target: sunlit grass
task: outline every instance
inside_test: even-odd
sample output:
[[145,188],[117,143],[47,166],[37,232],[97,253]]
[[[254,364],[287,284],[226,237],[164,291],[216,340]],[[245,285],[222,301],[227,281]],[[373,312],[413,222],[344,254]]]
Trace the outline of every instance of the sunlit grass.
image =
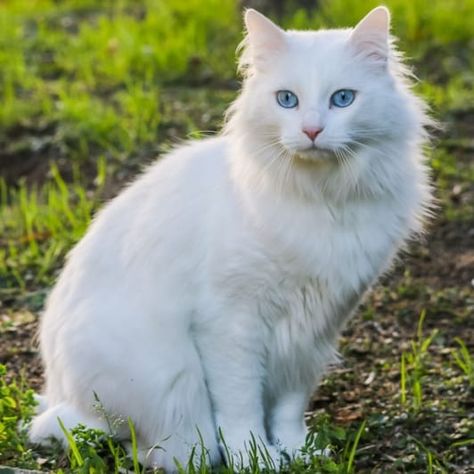
[[324,0],[319,3],[321,7],[310,15],[302,10],[295,11],[290,6],[287,10],[292,13],[289,17],[288,23],[297,28],[308,26],[350,27],[354,25],[371,9],[382,4],[390,9],[392,16],[393,29],[398,37],[402,38],[402,43],[411,50],[458,42],[466,43],[470,41],[474,27],[474,2],[470,0],[457,1],[453,0],[416,0],[412,1],[400,0],[387,0],[383,2],[379,0],[370,0],[363,2],[356,0]]
[[[157,100],[152,95],[159,84],[171,81],[189,82],[213,78],[231,78],[234,74],[234,49],[239,40],[241,26],[237,6],[232,0],[207,0],[205,9],[199,0],[165,2],[157,0],[138,2],[105,2],[101,5],[96,3],[67,1],[57,3],[46,0],[31,2],[17,0],[0,5],[0,97],[2,101],[0,112],[0,126],[9,127],[16,123],[30,123],[35,117],[49,115],[51,121],[61,121],[72,114],[80,128],[87,128],[88,115],[100,113],[108,124],[113,120],[106,112],[115,101],[128,108],[128,113],[134,113],[129,100],[151,103]],[[146,135],[143,128],[131,139]],[[123,93],[130,95],[131,99],[123,100]],[[85,124],[81,126],[81,117]]]
[[19,287],[23,289],[27,287],[50,283],[53,272],[73,243],[77,242],[84,233],[100,200],[100,193],[105,180],[106,169],[104,160],[100,160],[93,189],[88,190],[77,175],[73,183],[66,184],[55,165],[51,166],[51,179],[40,189],[29,189],[23,181],[16,187],[9,186],[0,178],[0,282],[3,287]]

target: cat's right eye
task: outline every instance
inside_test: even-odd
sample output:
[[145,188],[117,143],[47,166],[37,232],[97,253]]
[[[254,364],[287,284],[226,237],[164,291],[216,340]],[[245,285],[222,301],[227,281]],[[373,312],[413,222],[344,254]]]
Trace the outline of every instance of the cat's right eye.
[[354,90],[348,89],[342,89],[335,92],[332,95],[330,99],[330,104],[340,108],[344,108],[347,107],[353,103],[356,94]]
[[276,95],[277,101],[280,106],[286,108],[293,108],[297,106],[298,104],[298,99],[296,95],[292,92],[288,90],[281,90],[276,93]]

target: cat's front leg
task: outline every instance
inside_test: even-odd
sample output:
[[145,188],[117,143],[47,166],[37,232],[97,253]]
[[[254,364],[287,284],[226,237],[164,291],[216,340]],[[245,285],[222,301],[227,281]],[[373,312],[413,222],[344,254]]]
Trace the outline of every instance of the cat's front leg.
[[268,424],[272,443],[291,457],[298,456],[301,449],[304,445],[308,430],[307,430],[304,419],[304,412],[308,403],[309,391],[304,389],[280,393],[272,402],[268,416],[269,420]]
[[[235,467],[250,466],[255,462],[261,465],[273,464],[275,469],[279,468],[280,454],[268,440],[264,425],[263,391],[264,371],[264,345],[262,339],[264,334],[257,316],[237,313],[216,320],[198,335],[198,343],[212,404],[217,431],[221,434],[221,449],[227,463]],[[256,452],[258,459],[254,459]]]

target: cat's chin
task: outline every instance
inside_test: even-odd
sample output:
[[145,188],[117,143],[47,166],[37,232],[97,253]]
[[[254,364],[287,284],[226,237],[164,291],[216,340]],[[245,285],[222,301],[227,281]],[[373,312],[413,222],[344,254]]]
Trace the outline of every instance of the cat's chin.
[[335,154],[330,150],[321,148],[311,147],[306,149],[294,150],[292,154],[295,158],[299,160],[311,162],[318,162],[331,160],[335,160]]

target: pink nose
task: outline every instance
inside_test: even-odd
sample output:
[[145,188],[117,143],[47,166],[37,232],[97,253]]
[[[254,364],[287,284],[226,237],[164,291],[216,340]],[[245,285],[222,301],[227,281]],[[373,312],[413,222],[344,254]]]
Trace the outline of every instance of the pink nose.
[[318,135],[318,134],[322,132],[323,129],[321,128],[309,127],[305,127],[302,131],[309,137],[311,141],[314,141]]

